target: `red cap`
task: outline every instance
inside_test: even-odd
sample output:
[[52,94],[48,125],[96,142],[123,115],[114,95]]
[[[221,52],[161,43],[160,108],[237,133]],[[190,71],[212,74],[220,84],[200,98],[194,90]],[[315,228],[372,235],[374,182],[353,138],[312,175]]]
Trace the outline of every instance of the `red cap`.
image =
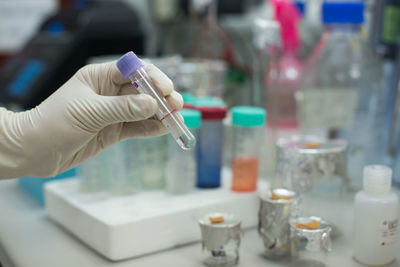
[[202,119],[205,120],[221,120],[225,118],[226,117],[227,109],[226,107],[196,107],[196,109],[202,113]]
[[195,106],[189,103],[185,103],[184,102],[183,109],[196,109]]

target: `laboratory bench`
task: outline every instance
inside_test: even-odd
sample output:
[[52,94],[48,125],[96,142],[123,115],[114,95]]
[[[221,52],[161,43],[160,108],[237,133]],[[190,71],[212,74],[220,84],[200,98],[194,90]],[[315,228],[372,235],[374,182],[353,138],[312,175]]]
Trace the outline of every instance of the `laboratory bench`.
[[[47,217],[45,209],[33,200],[17,186],[17,180],[5,180],[0,182],[0,261],[3,267],[44,267],[48,266],[55,267],[77,267],[81,266],[85,267],[94,266],[98,267],[107,266],[125,267],[136,266],[171,266],[178,267],[203,266],[202,259],[201,244],[198,242],[151,254],[127,260],[116,262],[110,261],[98,254],[66,231]],[[348,197],[333,202],[327,201],[324,205],[324,210],[331,212],[330,218],[337,218],[337,223],[342,226],[340,235],[333,239],[333,250],[327,257],[326,265],[334,267],[349,267],[364,266],[352,260],[351,239],[352,217],[352,199]],[[262,256],[263,246],[255,228],[246,230],[240,248],[240,260],[238,266],[272,266],[289,266],[290,262],[274,262],[266,259]],[[400,259],[387,266],[400,266]],[[327,205],[331,205],[328,209]]]

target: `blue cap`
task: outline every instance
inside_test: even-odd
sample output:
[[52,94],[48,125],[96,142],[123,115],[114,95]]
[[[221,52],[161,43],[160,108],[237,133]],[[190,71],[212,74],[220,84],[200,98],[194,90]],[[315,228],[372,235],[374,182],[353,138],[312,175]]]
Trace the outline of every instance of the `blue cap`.
[[116,64],[119,70],[126,79],[127,79],[134,73],[143,66],[143,64],[139,58],[131,51],[122,56],[119,60],[118,60]]
[[185,123],[188,128],[195,129],[200,128],[201,124],[201,112],[197,111],[198,110],[186,109],[182,109],[182,110],[178,112],[183,116],[184,120]]
[[300,0],[302,1],[294,1],[294,3],[297,7],[299,12],[300,12],[301,16],[304,16],[305,12],[306,4],[304,1],[305,0]]
[[322,19],[324,24],[362,24],[364,21],[364,3],[360,1],[338,2],[328,2],[323,2],[322,11]]
[[265,124],[266,116],[266,110],[262,108],[258,107],[246,106],[236,106],[231,109],[232,117],[232,121],[233,125],[249,127],[263,126]]

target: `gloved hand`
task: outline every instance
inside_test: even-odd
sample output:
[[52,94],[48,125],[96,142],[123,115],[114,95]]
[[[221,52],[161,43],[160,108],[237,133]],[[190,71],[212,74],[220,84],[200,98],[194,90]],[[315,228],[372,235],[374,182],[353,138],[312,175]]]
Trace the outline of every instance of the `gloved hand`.
[[[16,113],[0,108],[0,178],[11,178],[29,175],[43,177],[53,176],[75,166],[104,149],[124,139],[135,137],[164,135],[167,131],[160,121],[152,118],[158,107],[156,101],[150,96],[137,93],[136,89],[124,78],[117,68],[115,62],[89,65],[82,68],[67,82],[37,107],[28,111]],[[172,81],[156,67],[150,64],[144,65],[156,88],[164,94],[171,107],[180,110],[183,105],[182,97],[174,91]]]

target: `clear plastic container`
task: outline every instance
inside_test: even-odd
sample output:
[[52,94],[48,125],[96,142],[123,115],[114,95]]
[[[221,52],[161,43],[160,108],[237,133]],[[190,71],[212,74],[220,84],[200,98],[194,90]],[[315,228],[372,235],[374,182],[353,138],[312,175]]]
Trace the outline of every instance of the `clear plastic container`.
[[215,188],[221,186],[221,171],[222,159],[223,137],[223,125],[222,120],[226,117],[227,108],[222,106],[215,107],[210,106],[206,107],[196,107],[202,113],[202,126],[199,130],[198,142],[196,148],[197,170],[197,187],[202,188]]
[[136,153],[139,151],[130,151],[131,144],[137,140],[131,139],[119,143],[109,148],[105,151],[106,163],[105,161],[106,169],[106,174],[108,178],[109,190],[112,194],[119,195],[123,195],[135,193],[141,190],[140,179],[140,166],[137,165],[136,160]]
[[80,179],[80,187],[82,191],[87,192],[94,192],[107,190],[109,185],[108,181],[107,172],[106,173],[107,167],[106,162],[105,157],[106,159],[106,151],[104,151],[89,159],[78,166],[77,171],[78,176]]
[[129,170],[135,173],[132,175],[138,175],[142,189],[147,190],[165,189],[165,172],[167,156],[168,135],[158,137],[138,138],[133,140],[130,144],[130,150],[133,155]]
[[[167,191],[173,194],[182,194],[190,192],[195,188],[196,180],[196,157],[195,150],[184,151],[178,147],[173,139],[169,137],[168,142],[168,157],[166,169],[166,187]],[[197,139],[198,131],[201,125],[201,113],[196,110],[183,109],[179,112],[182,115],[187,126]]]
[[158,105],[158,109],[155,115],[156,118],[161,121],[182,149],[189,150],[195,146],[196,140],[184,123],[176,114],[176,110],[170,107],[162,93],[157,90],[147,73],[141,60],[132,52],[128,52],[118,60],[116,64],[122,75],[127,79],[129,79],[138,92],[152,96],[156,101]]
[[248,192],[256,190],[259,171],[259,159],[262,140],[266,115],[265,109],[256,107],[244,106],[238,106],[231,109],[233,128],[233,142],[232,147],[233,151],[232,162],[232,172],[233,176],[232,181],[232,191]]
[[297,96],[302,132],[310,134],[322,134],[329,138],[341,138],[348,141],[349,147],[349,174],[352,180],[353,187],[360,187],[360,179],[356,179],[361,172],[365,155],[365,148],[370,142],[371,136],[365,133],[371,130],[368,120],[368,111],[370,104],[371,85],[376,85],[376,75],[366,75],[365,66],[375,65],[369,59],[370,55],[362,38],[360,32],[363,21],[364,3],[360,1],[334,2],[325,2],[322,6],[324,29],[323,37],[310,57],[304,72],[301,92]]
[[369,165],[364,168],[363,185],[363,190],[357,193],[355,197],[354,207],[353,234],[353,255],[356,260],[363,264],[379,266],[388,264],[395,260],[397,253],[399,202],[397,195],[391,191],[392,175],[392,169],[383,165]]

